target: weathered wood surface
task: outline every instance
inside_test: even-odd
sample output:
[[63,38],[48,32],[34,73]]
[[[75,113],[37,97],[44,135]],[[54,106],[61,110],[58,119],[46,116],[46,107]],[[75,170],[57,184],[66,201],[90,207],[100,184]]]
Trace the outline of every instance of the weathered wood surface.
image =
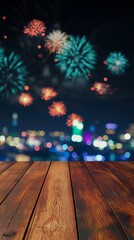
[[43,188],[35,210],[34,216],[32,217],[31,222],[26,238],[30,240],[33,239],[37,240],[39,239],[43,239],[43,236],[47,240],[57,240],[62,239],[67,240],[77,240],[77,234],[73,202],[71,185],[68,166],[68,162],[54,162],[51,164],[51,168],[48,174]]
[[[90,163],[85,163],[88,168],[98,187],[102,193],[110,208],[113,213],[118,224],[125,236],[129,239],[134,239],[134,195],[131,188],[128,187],[128,182],[130,186],[130,179],[125,177],[126,176],[122,174],[122,168],[120,167],[121,169],[117,175],[116,165],[118,164],[111,163],[107,164],[108,163],[102,164],[97,162],[93,165]],[[127,169],[126,175],[130,175]],[[114,173],[116,170],[116,176]],[[123,175],[125,179],[123,181]],[[112,167],[113,165],[113,169],[112,171]],[[129,167],[129,162],[128,165]],[[118,176],[119,173],[119,178]]]
[[0,235],[1,239],[7,239],[7,237],[10,237],[10,239],[23,239],[24,235],[30,219],[31,215],[32,214],[38,198],[47,172],[49,166],[49,162],[41,163],[37,162],[33,164],[32,164],[23,177],[13,189],[2,204],[1,203],[0,210]]
[[0,239],[29,240],[125,240],[134,240],[134,166],[133,162],[60,162],[56,161],[52,162],[15,162],[9,163],[0,162]]
[[72,184],[73,188],[75,201],[76,205],[76,212],[78,220],[79,239],[90,239],[94,240],[99,239],[121,240],[124,239],[116,223],[112,213],[109,207],[99,189],[94,180],[85,167],[83,163],[77,163],[79,164],[71,163],[70,166],[72,180]]
[[10,167],[10,166],[14,164],[14,162],[0,162],[0,174]]
[[20,162],[22,163],[18,163],[11,165],[11,167],[9,168],[0,175],[0,204],[4,199],[10,192],[18,182],[25,173],[30,166],[32,164],[28,162],[29,163]]

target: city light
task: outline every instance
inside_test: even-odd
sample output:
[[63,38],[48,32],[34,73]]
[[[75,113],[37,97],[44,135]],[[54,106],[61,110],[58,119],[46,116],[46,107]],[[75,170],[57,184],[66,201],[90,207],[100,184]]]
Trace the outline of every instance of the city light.
[[128,133],[127,132],[124,136],[125,141],[126,140],[129,140],[131,137],[132,136]]
[[[129,159],[133,159],[134,153],[134,137],[127,131],[121,130],[123,131],[117,134],[116,131],[111,135],[105,135],[105,126],[103,126],[103,134],[99,134],[99,131],[95,130],[96,131],[91,133],[89,129],[84,129],[84,124],[76,120],[73,124],[72,129],[72,133],[69,134],[63,131],[53,131],[47,132],[43,129],[39,130],[30,129],[32,130],[24,130],[14,134],[10,134],[8,128],[4,127],[5,130],[2,129],[0,137],[0,149],[13,149],[17,154],[22,156],[22,153],[29,155],[33,153],[36,154],[40,154],[44,160],[46,152],[48,152],[50,157],[61,160],[71,160],[96,161],[114,161],[119,160],[123,161]],[[16,158],[16,161],[20,161],[21,157]],[[25,157],[23,161],[27,161]]]
[[78,135],[72,135],[72,138],[71,138],[73,142],[82,142],[82,136]]

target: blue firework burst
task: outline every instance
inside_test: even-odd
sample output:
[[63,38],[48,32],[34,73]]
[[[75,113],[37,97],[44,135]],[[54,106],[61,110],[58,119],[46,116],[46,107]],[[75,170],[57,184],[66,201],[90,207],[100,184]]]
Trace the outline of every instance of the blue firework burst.
[[95,68],[97,55],[96,52],[90,42],[88,42],[86,37],[84,36],[81,38],[78,36],[75,37],[71,35],[69,38],[69,41],[64,44],[62,50],[56,54],[55,60],[56,62],[56,66],[64,73],[66,78],[72,77],[71,78],[83,77],[86,79],[90,78],[89,77],[89,74],[91,74],[91,71]]
[[15,53],[16,52],[12,52],[7,56],[5,55],[1,57],[0,64],[0,92],[2,96],[10,97],[8,96],[13,95],[23,90],[26,82],[27,71],[25,66],[20,56]]
[[128,59],[120,52],[111,52],[107,58],[106,60],[106,64],[107,68],[111,73],[116,75],[120,75],[124,73],[125,73],[126,69],[128,66]]

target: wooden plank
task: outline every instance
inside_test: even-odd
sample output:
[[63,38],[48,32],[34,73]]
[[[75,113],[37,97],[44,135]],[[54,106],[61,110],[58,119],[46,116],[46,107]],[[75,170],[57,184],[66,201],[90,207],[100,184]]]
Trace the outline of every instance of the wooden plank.
[[17,162],[14,164],[4,172],[0,175],[0,205],[5,198],[10,192],[21,178],[27,170],[30,167],[32,163],[28,162]]
[[134,192],[134,166],[131,167],[129,163],[127,162],[123,163],[123,164],[119,162],[114,162],[114,163],[105,162],[105,166],[117,177],[120,181],[132,191],[133,194]]
[[6,170],[15,163],[13,162],[0,162],[0,174]]
[[134,239],[134,195],[130,189],[125,185],[106,167],[105,163],[97,162],[92,163],[88,162],[89,163],[85,163],[96,182],[98,186],[103,194],[111,209],[115,215],[118,222],[128,238],[129,239]]
[[73,188],[76,211],[77,221],[78,226],[79,238],[81,240],[102,240],[100,239],[107,240],[119,240],[126,239],[118,227],[112,212],[109,207],[103,196],[89,172],[88,170],[82,162],[79,162],[75,163],[71,162],[70,164],[69,162]]
[[25,239],[43,240],[77,240],[77,235],[75,218],[72,194],[68,164],[67,162],[52,162],[52,164],[48,174],[45,182],[39,199],[33,216]]
[[12,239],[19,240],[23,239],[23,237],[31,217],[32,213],[37,201],[43,184],[45,179],[46,174],[48,170],[50,163],[48,162],[34,162],[12,191],[0,206],[0,239],[8,239],[8,238]]
[[128,161],[123,162],[104,162],[106,163],[104,164],[109,164],[110,165],[111,163],[111,167],[113,163],[114,163],[115,167],[116,168],[120,168],[120,170],[124,170],[127,174],[127,172],[133,174],[134,174],[134,164],[132,164]]

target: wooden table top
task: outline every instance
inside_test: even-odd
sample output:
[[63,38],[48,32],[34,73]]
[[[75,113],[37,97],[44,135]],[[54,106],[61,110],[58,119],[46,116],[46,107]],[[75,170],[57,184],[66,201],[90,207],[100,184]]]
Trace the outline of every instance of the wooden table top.
[[0,239],[31,240],[118,240],[134,240],[134,162],[60,162],[56,161],[52,162],[0,162]]

